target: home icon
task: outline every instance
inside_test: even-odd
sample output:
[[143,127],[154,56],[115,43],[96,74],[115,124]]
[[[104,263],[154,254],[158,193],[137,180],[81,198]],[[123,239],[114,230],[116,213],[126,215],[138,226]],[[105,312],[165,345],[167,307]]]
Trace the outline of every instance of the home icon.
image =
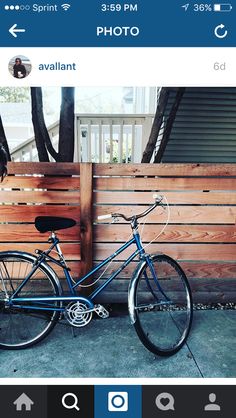
[[20,411],[24,410],[27,411],[31,411],[32,405],[35,403],[24,393],[22,393],[13,403],[16,407],[16,411]]

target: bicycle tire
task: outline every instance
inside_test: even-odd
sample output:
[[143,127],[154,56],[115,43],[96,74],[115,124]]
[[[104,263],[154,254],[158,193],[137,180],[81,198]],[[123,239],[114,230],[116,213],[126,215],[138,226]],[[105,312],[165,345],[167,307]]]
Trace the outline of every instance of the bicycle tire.
[[158,278],[158,283],[153,278],[153,274],[147,260],[141,263],[141,267],[137,269],[136,275],[131,283],[131,302],[129,302],[132,321],[139,338],[146,348],[153,353],[162,356],[169,356],[175,354],[183,345],[186,341],[191,327],[193,310],[191,291],[188,281],[184,272],[177,262],[170,257],[164,254],[159,254],[154,256],[148,256]]
[[[35,262],[36,257],[28,253],[10,251],[0,253],[0,348],[5,349],[11,349],[15,350],[30,347],[42,340],[50,333],[56,324],[59,318],[59,312],[54,310],[50,311],[37,310],[24,308],[24,305],[31,306],[30,302],[25,303],[21,302],[21,307],[17,308],[6,303],[6,291],[9,298],[29,272]],[[44,261],[24,286],[18,295],[20,297],[53,296],[57,296],[61,294],[60,285],[52,269]],[[59,306],[60,302],[55,301],[53,306]],[[41,302],[41,308],[46,306]]]

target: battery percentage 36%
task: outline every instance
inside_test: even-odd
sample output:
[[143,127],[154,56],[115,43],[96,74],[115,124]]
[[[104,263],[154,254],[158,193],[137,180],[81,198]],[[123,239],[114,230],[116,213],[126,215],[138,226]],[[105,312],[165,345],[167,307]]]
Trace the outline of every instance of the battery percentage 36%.
[[196,3],[192,5],[189,4],[191,3],[188,3],[181,6],[185,11],[186,12],[191,9],[195,12],[232,12],[230,11],[234,8],[233,7],[230,3],[211,3],[213,4],[205,3]]

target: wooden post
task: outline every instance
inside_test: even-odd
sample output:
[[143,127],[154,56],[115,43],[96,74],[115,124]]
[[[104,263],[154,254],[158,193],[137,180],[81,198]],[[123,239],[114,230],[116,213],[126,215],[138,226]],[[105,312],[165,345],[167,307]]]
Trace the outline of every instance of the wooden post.
[[93,261],[92,252],[92,241],[93,243],[92,234],[92,225],[93,221],[92,216],[92,206],[93,186],[93,182],[92,163],[80,163],[80,209],[81,241],[81,274],[83,275],[89,272],[92,267],[92,259]]

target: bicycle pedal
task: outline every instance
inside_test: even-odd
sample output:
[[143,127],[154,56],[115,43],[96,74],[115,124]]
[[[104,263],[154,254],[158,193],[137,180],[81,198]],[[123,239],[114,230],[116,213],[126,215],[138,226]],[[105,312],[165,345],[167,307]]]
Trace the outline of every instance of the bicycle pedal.
[[109,317],[109,313],[102,305],[98,304],[94,306],[94,310],[96,314],[100,317],[104,319]]

